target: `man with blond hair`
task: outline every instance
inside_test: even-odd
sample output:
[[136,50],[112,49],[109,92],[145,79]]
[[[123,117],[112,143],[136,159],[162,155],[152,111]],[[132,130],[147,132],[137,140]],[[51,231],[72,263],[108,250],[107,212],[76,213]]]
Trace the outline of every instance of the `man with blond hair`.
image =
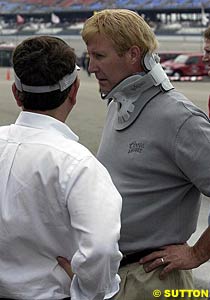
[[[185,244],[196,228],[200,204],[200,193],[210,196],[210,169],[207,162],[210,158],[210,126],[208,118],[205,113],[198,108],[182,94],[174,89],[162,68],[156,53],[158,45],[157,40],[152,30],[140,15],[132,11],[124,9],[108,9],[96,13],[85,22],[82,34],[90,57],[89,72],[94,73],[99,85],[102,98],[108,101],[108,112],[97,156],[109,171],[114,182],[123,199],[123,204],[121,220],[122,224],[120,242],[120,249],[123,254],[119,272],[121,279],[121,287],[119,293],[112,299],[117,300],[145,300],[153,299],[153,291],[157,289],[161,291],[160,300],[165,299],[164,290],[168,289],[179,290],[193,289],[192,270],[173,270],[165,277],[165,272],[173,260],[173,253],[182,257],[182,249],[186,250]],[[190,253],[196,257],[196,252],[194,248]],[[168,249],[167,245],[174,245]]]

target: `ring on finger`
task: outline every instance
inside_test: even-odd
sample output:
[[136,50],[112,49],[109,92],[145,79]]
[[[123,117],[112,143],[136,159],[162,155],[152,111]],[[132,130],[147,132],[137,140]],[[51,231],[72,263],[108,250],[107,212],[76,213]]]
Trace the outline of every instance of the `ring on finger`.
[[161,259],[161,263],[164,264],[165,262],[163,257],[161,258],[159,259]]

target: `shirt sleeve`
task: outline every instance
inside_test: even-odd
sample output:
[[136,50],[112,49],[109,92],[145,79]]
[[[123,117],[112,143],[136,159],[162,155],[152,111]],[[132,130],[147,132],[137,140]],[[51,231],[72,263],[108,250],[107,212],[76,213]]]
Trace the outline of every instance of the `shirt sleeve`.
[[68,191],[66,198],[71,220],[71,224],[74,230],[75,235],[74,240],[78,243],[77,250],[73,256],[71,263],[72,269],[75,274],[71,283],[70,292],[71,300],[97,300],[108,299],[118,292],[119,288],[120,279],[117,274],[120,261],[122,256],[119,250],[118,243],[120,235],[120,217],[122,202],[121,197],[113,184],[110,176],[105,168],[93,157],[89,157],[84,160],[76,167],[71,175],[71,186]]
[[182,172],[186,175],[186,179],[190,179],[190,180],[199,190],[202,193],[209,197],[210,195],[209,183],[210,181],[210,126],[209,122],[205,116],[192,115],[192,116],[188,118],[179,131],[176,138],[176,144],[175,149],[176,161]]

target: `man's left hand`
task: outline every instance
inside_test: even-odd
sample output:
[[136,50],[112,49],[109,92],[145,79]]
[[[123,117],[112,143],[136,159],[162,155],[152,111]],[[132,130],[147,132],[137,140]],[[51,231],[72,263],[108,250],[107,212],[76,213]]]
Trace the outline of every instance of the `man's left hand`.
[[160,273],[160,279],[164,279],[170,272],[176,269],[182,270],[186,270],[195,268],[199,266],[201,264],[196,256],[192,247],[191,247],[187,244],[183,244],[179,245],[171,245],[163,247],[158,251],[156,251],[146,256],[139,261],[140,264],[143,265],[145,272],[149,272],[161,266],[164,266],[162,271]]

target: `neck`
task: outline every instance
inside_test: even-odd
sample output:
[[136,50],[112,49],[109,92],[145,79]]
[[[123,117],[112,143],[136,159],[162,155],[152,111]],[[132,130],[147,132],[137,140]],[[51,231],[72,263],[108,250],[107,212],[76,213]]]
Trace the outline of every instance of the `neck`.
[[39,110],[32,110],[23,108],[23,111],[26,111],[35,113],[49,116],[54,118],[64,123],[65,123],[66,120],[69,114],[73,107],[72,103],[70,106],[69,104],[66,100],[64,103],[57,108],[50,110],[41,111]]

